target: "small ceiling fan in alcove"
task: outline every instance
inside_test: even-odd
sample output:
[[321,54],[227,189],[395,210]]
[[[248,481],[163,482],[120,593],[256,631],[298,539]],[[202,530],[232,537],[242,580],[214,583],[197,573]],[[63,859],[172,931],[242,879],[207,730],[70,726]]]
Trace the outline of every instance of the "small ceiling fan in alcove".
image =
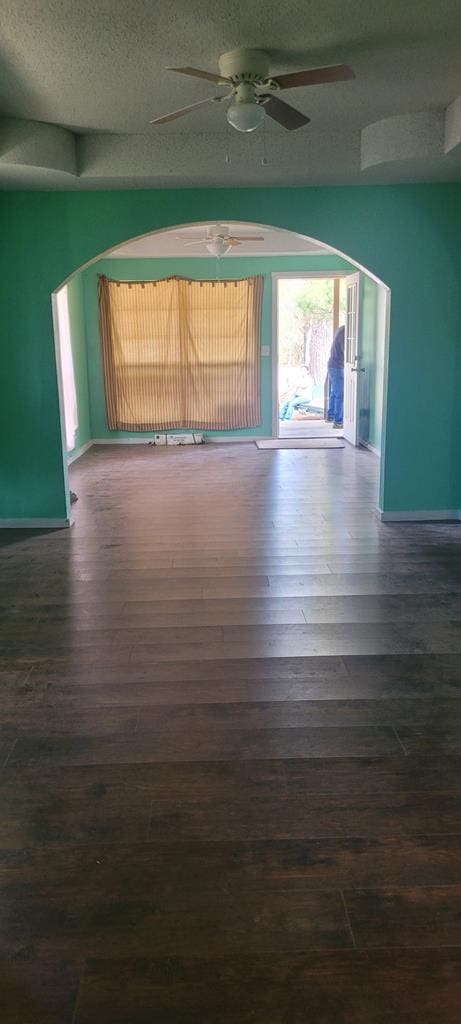
[[264,240],[264,235],[235,235],[230,233],[228,227],[219,223],[208,228],[205,234],[194,236],[189,235],[190,241],[184,242],[184,247],[199,246],[204,246],[211,255],[219,258],[225,255],[233,248],[247,242],[255,242]]
[[239,49],[219,56],[219,73],[208,72],[188,66],[165,69],[188,76],[205,80],[229,88],[226,94],[209,97],[152,120],[151,124],[157,125],[168,123],[210,103],[230,102],[226,114],[228,123],[240,132],[252,132],[262,125],[267,115],[285,128],[291,131],[307,125],[310,119],[278,96],[281,90],[345,81],[356,77],[350,67],[342,64],[273,76],[269,72],[269,57],[264,51],[252,49]]

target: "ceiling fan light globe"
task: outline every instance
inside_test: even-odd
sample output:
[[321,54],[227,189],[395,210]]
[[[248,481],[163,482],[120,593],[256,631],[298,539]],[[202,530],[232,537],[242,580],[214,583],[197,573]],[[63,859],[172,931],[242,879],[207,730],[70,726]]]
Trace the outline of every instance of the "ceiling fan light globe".
[[220,257],[226,254],[230,250],[231,246],[218,236],[209,240],[205,244],[207,249],[210,254],[216,257]]
[[263,105],[253,102],[234,102],[228,107],[226,116],[229,124],[237,130],[244,133],[248,133],[255,130],[263,124],[265,117],[265,111]]

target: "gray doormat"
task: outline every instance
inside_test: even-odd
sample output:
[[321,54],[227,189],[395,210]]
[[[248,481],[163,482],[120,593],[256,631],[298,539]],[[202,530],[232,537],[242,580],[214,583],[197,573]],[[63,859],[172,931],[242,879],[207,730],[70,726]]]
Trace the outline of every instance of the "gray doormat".
[[336,449],[345,447],[345,442],[340,438],[322,438],[294,438],[278,439],[260,440],[254,441],[257,447],[264,450],[269,449]]

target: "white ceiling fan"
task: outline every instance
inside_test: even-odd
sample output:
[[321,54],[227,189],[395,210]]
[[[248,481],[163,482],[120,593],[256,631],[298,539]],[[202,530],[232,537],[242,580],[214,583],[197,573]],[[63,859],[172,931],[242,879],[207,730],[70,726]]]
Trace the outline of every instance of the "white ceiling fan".
[[210,254],[216,257],[222,257],[234,247],[246,242],[264,241],[264,235],[234,235],[230,233],[228,227],[219,223],[209,228],[205,235],[198,235],[189,241],[184,243],[185,247],[204,245]]
[[187,66],[167,69],[185,75],[206,80],[230,88],[226,94],[207,98],[152,120],[151,124],[165,124],[209,103],[230,100],[226,116],[230,125],[241,132],[251,132],[261,126],[267,115],[288,130],[295,130],[308,124],[310,119],[280,98],[278,92],[282,90],[348,80],[356,77],[350,67],[343,64],[273,76],[269,75],[269,59],[264,51],[249,49],[240,49],[219,56],[219,74]]

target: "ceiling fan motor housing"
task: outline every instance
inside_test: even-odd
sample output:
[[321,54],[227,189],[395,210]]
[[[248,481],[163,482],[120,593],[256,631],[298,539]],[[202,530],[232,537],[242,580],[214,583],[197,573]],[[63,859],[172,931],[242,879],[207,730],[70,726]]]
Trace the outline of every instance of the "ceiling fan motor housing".
[[269,60],[267,55],[264,51],[249,49],[239,49],[221,55],[219,59],[219,70],[221,75],[238,85],[239,82],[259,83],[264,81],[268,78],[269,70]]

